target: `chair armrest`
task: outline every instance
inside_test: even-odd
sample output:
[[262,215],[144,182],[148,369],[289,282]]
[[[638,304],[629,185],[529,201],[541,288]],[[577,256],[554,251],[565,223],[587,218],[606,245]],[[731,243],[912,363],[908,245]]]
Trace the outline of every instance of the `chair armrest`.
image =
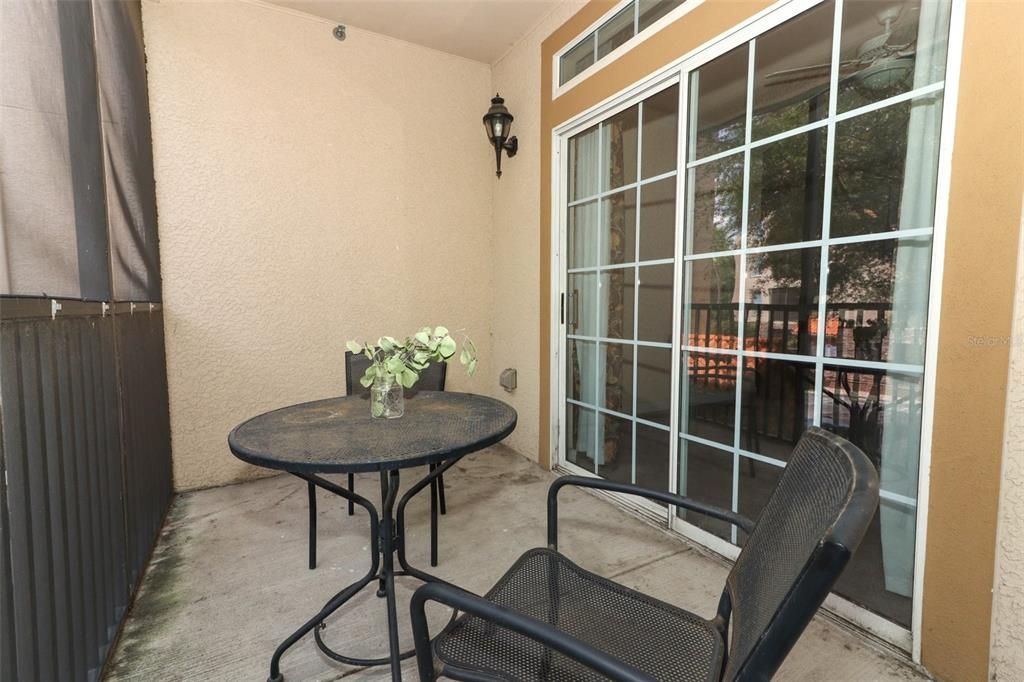
[[429,632],[425,612],[426,601],[438,602],[530,638],[562,654],[587,666],[610,679],[626,682],[654,682],[654,678],[633,667],[546,623],[496,604],[453,585],[431,582],[423,585],[414,592],[410,604],[414,639],[420,682],[430,682],[436,679]]
[[557,550],[557,496],[560,490],[567,486],[589,488],[634,495],[674,505],[718,519],[736,526],[748,533],[752,532],[755,524],[749,519],[735,512],[700,502],[691,498],[667,492],[642,487],[637,485],[617,482],[596,478],[571,475],[560,477],[551,484],[548,494],[548,546]]

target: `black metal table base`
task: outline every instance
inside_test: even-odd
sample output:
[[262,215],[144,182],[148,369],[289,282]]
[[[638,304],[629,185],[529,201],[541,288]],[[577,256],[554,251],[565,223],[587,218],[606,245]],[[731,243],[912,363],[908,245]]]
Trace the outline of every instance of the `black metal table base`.
[[[335,594],[324,607],[278,646],[271,660],[269,682],[283,682],[280,663],[283,654],[300,639],[312,630],[318,647],[331,659],[353,666],[370,666],[390,664],[393,680],[401,680],[401,661],[412,656],[414,651],[401,652],[398,639],[398,622],[394,580],[396,576],[409,576],[425,581],[446,583],[442,579],[411,566],[405,555],[405,508],[410,499],[431,484],[459,459],[453,458],[428,470],[428,474],[398,499],[400,479],[398,469],[381,472],[382,509],[380,515],[369,500],[345,488],[313,474],[293,472],[293,475],[364,508],[370,517],[371,553],[371,567],[365,576]],[[364,658],[349,656],[336,652],[323,641],[321,634],[325,620],[358,593],[375,581],[377,582],[378,596],[386,599],[389,645],[389,656],[377,658]],[[432,504],[431,513],[436,515],[436,504]],[[400,568],[396,571],[395,562],[396,556]]]

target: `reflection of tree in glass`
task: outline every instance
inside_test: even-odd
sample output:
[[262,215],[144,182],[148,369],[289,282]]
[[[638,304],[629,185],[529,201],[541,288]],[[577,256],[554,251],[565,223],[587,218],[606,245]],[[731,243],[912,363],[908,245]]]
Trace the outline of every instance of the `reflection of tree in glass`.
[[837,123],[830,234],[835,237],[895,230],[900,228],[900,208],[903,188],[910,103],[905,102]]

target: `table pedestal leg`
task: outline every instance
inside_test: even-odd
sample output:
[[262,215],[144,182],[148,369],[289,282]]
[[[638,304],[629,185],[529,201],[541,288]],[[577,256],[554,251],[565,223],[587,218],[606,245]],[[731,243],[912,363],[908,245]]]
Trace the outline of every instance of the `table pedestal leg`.
[[[401,681],[401,661],[413,657],[415,650],[401,652],[398,634],[398,620],[394,576],[408,575],[424,581],[447,582],[439,578],[409,565],[405,555],[405,506],[411,498],[426,487],[434,483],[457,460],[453,459],[430,469],[427,476],[415,484],[398,500],[400,478],[397,470],[381,473],[382,508],[379,516],[371,502],[357,494],[318,476],[301,473],[294,474],[308,483],[322,488],[366,509],[370,517],[371,549],[372,561],[370,570],[364,577],[340,591],[312,618],[285,640],[277,649],[272,657],[268,682],[283,682],[284,678],[280,671],[280,660],[284,653],[301,638],[312,630],[318,647],[329,657],[339,662],[355,666],[390,665],[393,680]],[[324,642],[321,634],[327,618],[362,589],[376,581],[378,586],[377,595],[386,599],[389,647],[389,656],[371,659],[349,656],[336,652]],[[432,516],[437,510],[437,499],[432,490]],[[396,570],[395,563],[396,555],[400,569]]]

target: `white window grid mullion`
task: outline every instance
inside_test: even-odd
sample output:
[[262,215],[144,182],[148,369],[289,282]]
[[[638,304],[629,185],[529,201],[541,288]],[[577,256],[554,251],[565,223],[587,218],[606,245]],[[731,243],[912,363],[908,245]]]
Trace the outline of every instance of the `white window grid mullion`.
[[[938,94],[943,90],[945,83],[944,79],[885,99],[876,101],[842,113],[830,113],[830,117],[839,122],[910,100],[933,94]],[[837,13],[840,9],[840,3],[836,3]],[[830,104],[830,111],[834,108]]]
[[[733,454],[731,510],[738,513],[739,509],[739,473],[740,467],[739,452],[742,435],[743,393],[743,376],[746,362],[745,345],[746,325],[745,312],[746,290],[746,250],[740,252],[738,317],[737,322],[737,348],[739,352],[736,358],[735,373],[735,397],[733,439]],[[743,155],[743,182],[741,208],[741,227],[740,244],[742,250],[746,248],[749,217],[750,183],[750,168],[753,104],[756,45],[756,38],[748,42],[748,55],[745,124],[745,141]],[[736,544],[738,540],[736,528],[733,524],[730,528],[731,543]]]
[[[683,257],[687,261],[693,261],[736,256],[743,252],[750,254],[757,254],[819,247],[823,247],[826,242],[822,239],[803,241],[727,250],[693,254]],[[929,237],[933,234],[933,226],[898,230],[893,230],[836,237],[829,237],[828,245],[840,245],[853,244],[877,241],[909,239]]]
[[[599,475],[599,462],[603,452],[603,444],[600,439],[601,431],[601,423],[600,410],[594,414],[593,437],[593,471],[595,475]],[[592,379],[594,383],[594,396],[595,406],[601,404],[604,399],[599,380],[601,347],[599,343],[595,345],[592,372]],[[597,164],[598,168],[597,187],[600,191],[604,176],[604,148],[603,139],[607,123],[601,122],[598,127],[597,150]],[[601,309],[602,291],[601,275],[598,271],[596,277],[594,311],[594,320],[598,337],[600,334],[602,313]],[[603,261],[603,201],[597,201],[597,263]],[[595,31],[595,61],[596,59],[596,39],[597,31]]]
[[570,208],[583,204],[597,200],[644,185],[653,183],[676,176],[677,171],[674,169],[654,176],[604,190],[598,189],[598,193],[584,197],[578,198],[568,202],[567,206]]
[[[688,122],[688,107],[690,78],[681,72],[679,76],[679,90],[677,102],[676,210],[673,221],[675,236],[673,244],[673,253],[676,262],[673,271],[673,328],[670,387],[669,487],[669,492],[681,494],[680,481],[684,471],[681,448],[682,444],[678,436],[683,430],[684,419],[683,412],[688,404],[688,382],[687,369],[680,350],[683,338],[688,334],[689,298],[686,282],[686,265],[682,257],[686,251],[687,228],[690,202],[687,197],[685,163],[689,145]],[[677,505],[668,505],[666,512],[668,528],[672,528],[678,514]]]
[[670,342],[660,342],[639,340],[631,341],[627,339],[602,336],[582,335],[570,334],[566,337],[572,340],[587,341],[603,343],[630,344],[642,347],[659,348],[667,349],[673,347]]
[[574,274],[590,272],[599,272],[632,268],[637,265],[643,266],[673,264],[674,258],[663,258],[661,259],[654,259],[643,261],[635,261],[603,265],[573,268],[567,269],[567,274]]
[[605,407],[588,403],[577,399],[567,398],[566,402],[570,404],[596,411],[598,413],[614,416],[622,419],[634,421],[640,424],[653,428],[667,432],[671,430],[670,426],[657,422],[641,418],[634,418],[629,415],[622,412]]
[[[924,370],[923,365],[859,359],[839,358],[827,357],[823,358],[813,355],[790,354],[746,349],[742,353],[747,357],[811,365],[817,364],[820,360],[825,365],[881,371],[897,374],[920,375]],[[735,357],[741,354],[735,349],[689,345],[684,345],[683,350],[690,352]]]
[[830,87],[830,112],[827,118],[816,121],[757,140],[749,140],[738,146],[689,161],[685,168],[690,169],[736,155],[744,151],[747,147],[758,148],[825,127],[831,122],[839,122],[910,100],[940,93],[944,87],[944,80],[933,83],[837,114],[832,106],[836,94]]
[[815,377],[812,420],[814,426],[820,426],[822,422],[822,412],[824,384],[824,360],[825,338],[827,334],[827,303],[830,224],[831,219],[836,130],[836,117],[839,93],[838,88],[842,30],[843,0],[835,0],[833,21],[832,48],[830,72],[829,99],[826,133],[826,148],[823,195],[823,206],[820,260],[819,269],[819,284],[815,359]]
[[[635,196],[634,253],[633,280],[633,331],[632,335],[633,343],[631,347],[633,356],[632,369],[632,400],[631,413],[633,417],[631,463],[630,482],[636,484],[637,446],[638,440],[637,436],[638,398],[639,348],[636,344],[638,337],[639,299],[639,276],[641,215],[642,185],[638,183]],[[637,167],[637,179],[641,178],[643,139],[643,118],[644,104],[642,100],[638,106]],[[638,2],[634,2],[634,35],[636,32],[636,23],[638,15]]]

